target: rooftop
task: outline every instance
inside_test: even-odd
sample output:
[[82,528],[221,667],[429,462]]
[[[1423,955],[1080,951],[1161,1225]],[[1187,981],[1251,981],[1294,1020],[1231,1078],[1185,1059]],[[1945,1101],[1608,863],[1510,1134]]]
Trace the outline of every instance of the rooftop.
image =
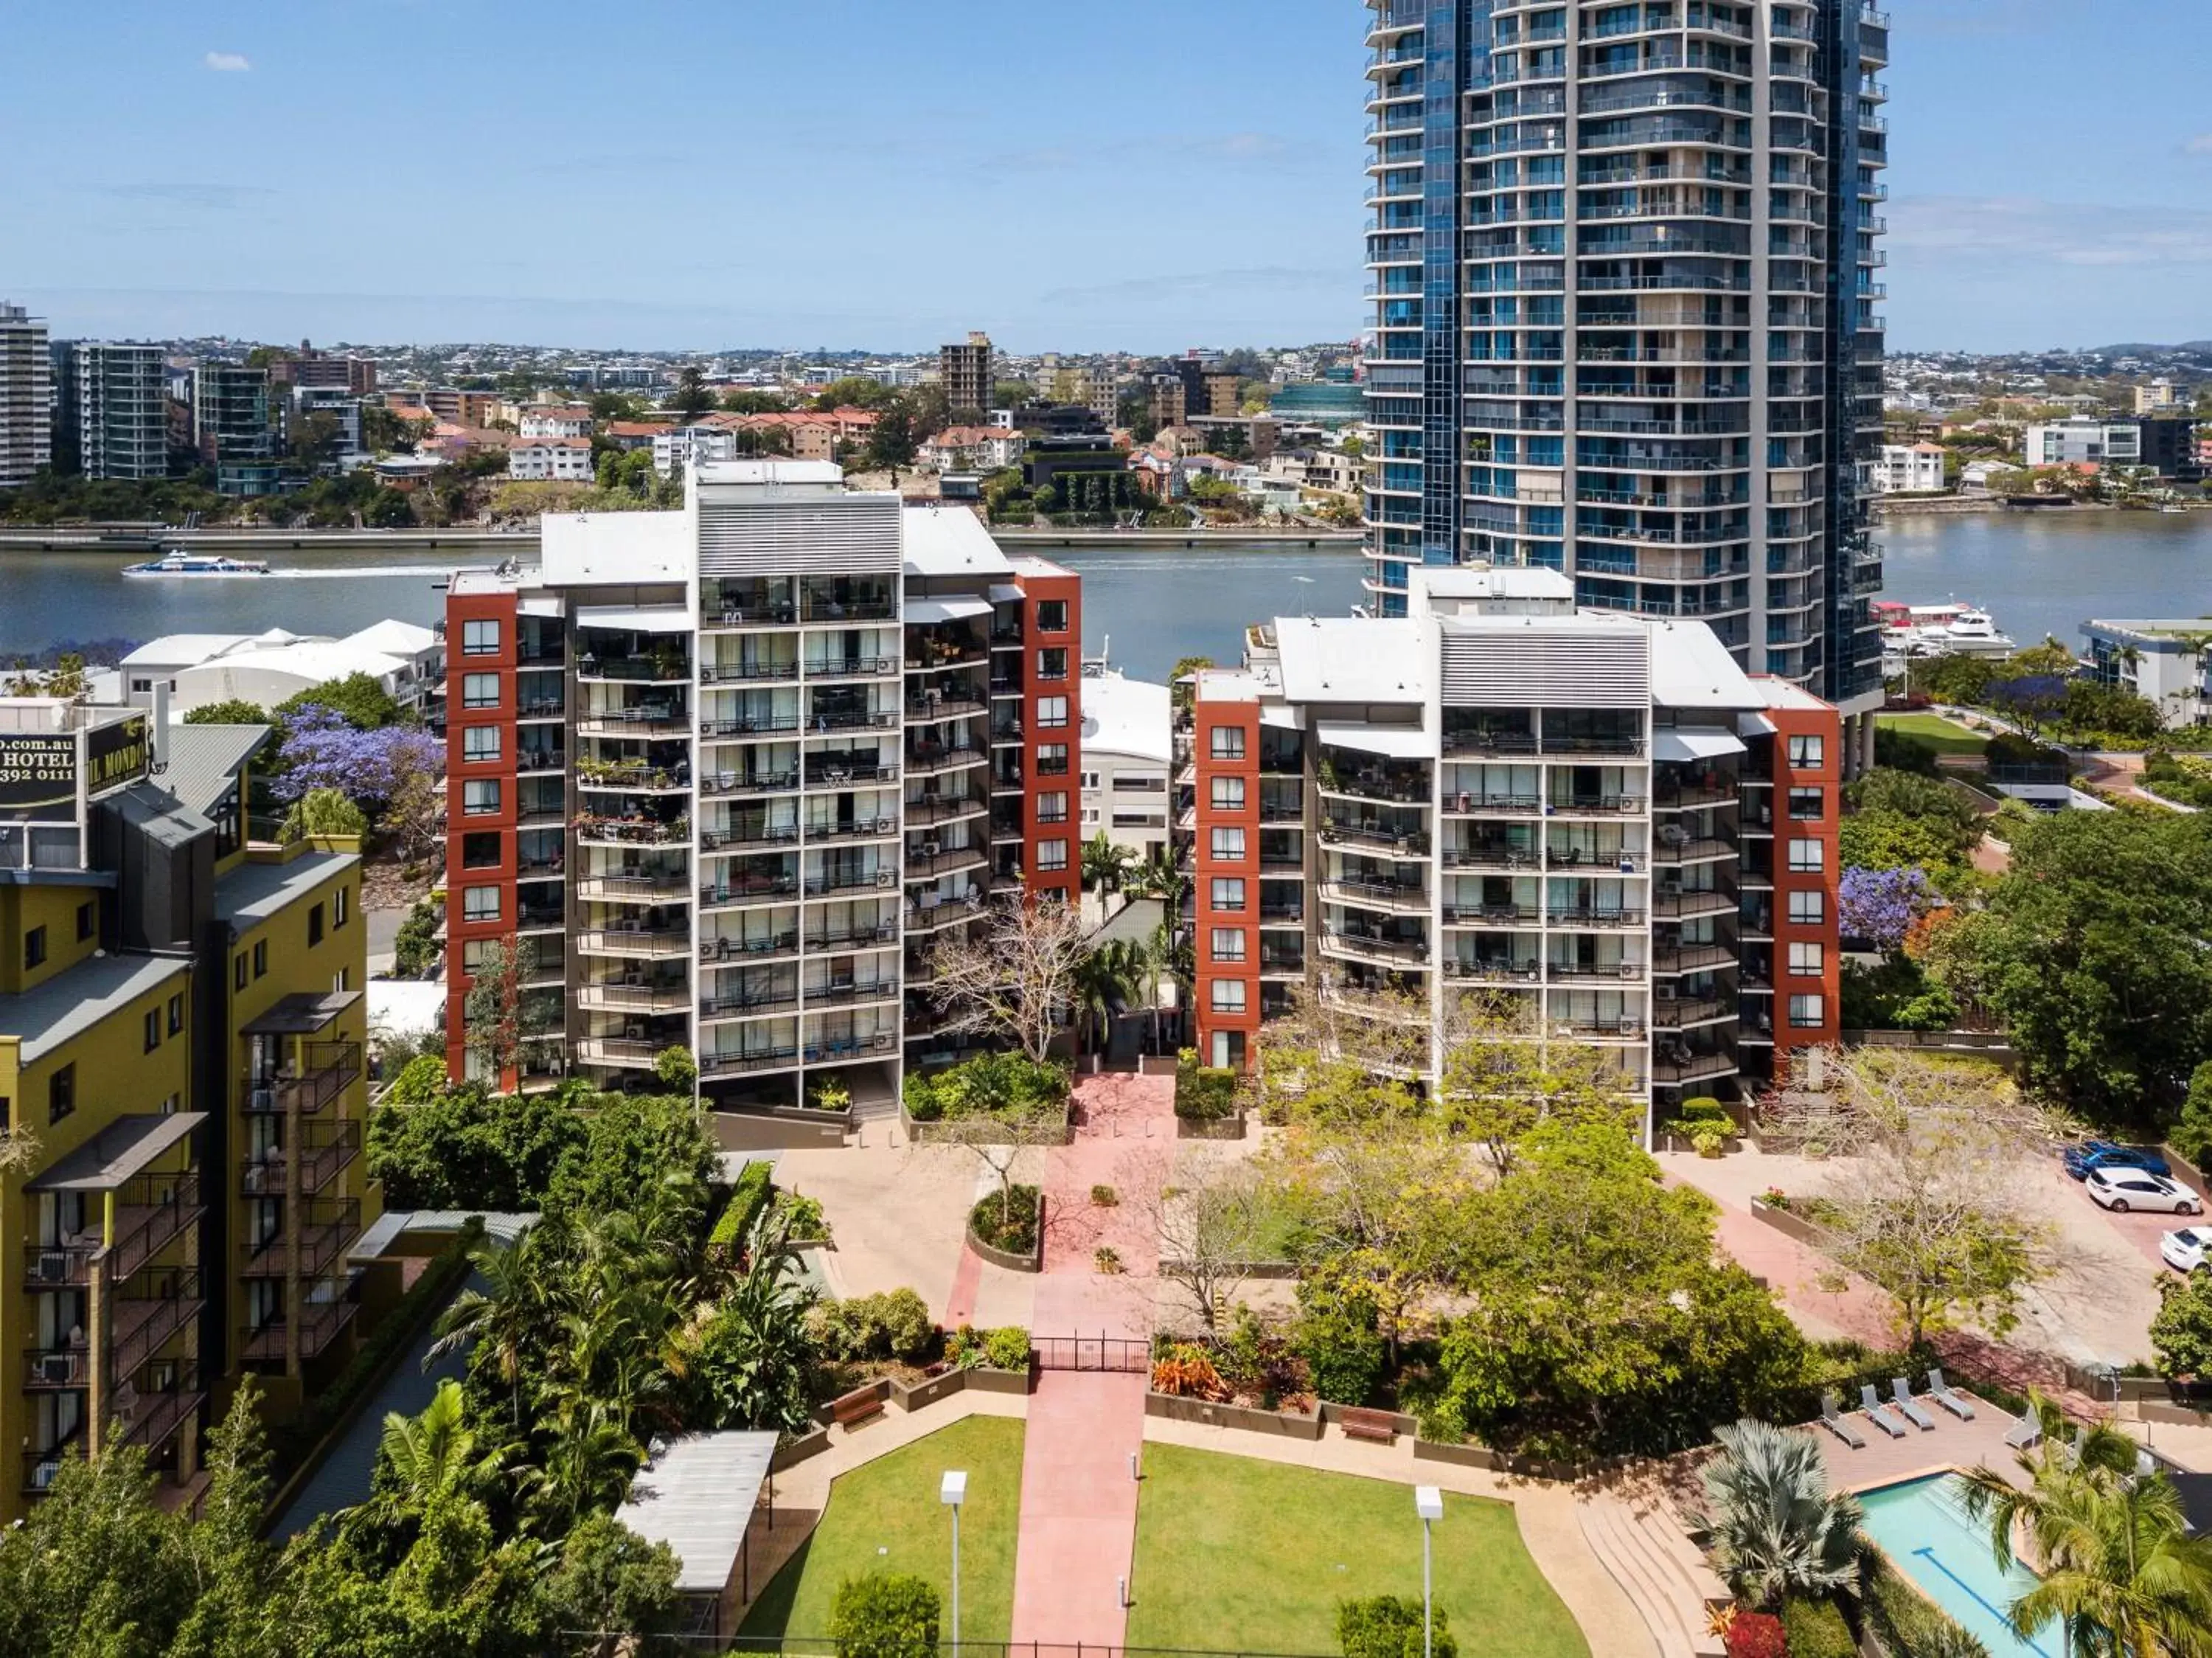
[[1079,685],[1083,720],[1081,740],[1085,755],[1103,752],[1166,764],[1171,759],[1170,688],[1163,684],[1129,680],[1117,673],[1083,680]]
[[191,973],[191,962],[180,957],[100,954],[55,975],[32,990],[15,996],[0,996],[0,1034],[15,1036],[21,1041],[21,1063],[27,1065],[63,1046],[111,1015],[172,980],[180,980]]
[[1346,618],[1278,618],[1275,625],[1284,696],[1298,702],[1350,704],[1419,704],[1425,703],[1436,653],[1425,639],[1422,623],[1411,619]]
[[902,510],[902,553],[905,573],[920,576],[1005,576],[1014,574],[1014,566],[975,515],[963,508],[908,508]]
[[667,1543],[679,1561],[676,1588],[683,1594],[720,1594],[730,1582],[778,1441],[775,1433],[733,1431],[689,1436],[665,1447],[634,1477],[628,1497],[617,1513],[616,1521],[650,1542]]
[[216,918],[228,923],[234,935],[270,919],[337,872],[360,863],[356,853],[311,852],[283,863],[246,863],[227,874],[217,881],[215,907]]
[[125,1115],[112,1120],[86,1142],[27,1182],[27,1192],[104,1192],[115,1190],[185,1138],[206,1119],[204,1113],[182,1112]]
[[193,813],[206,814],[270,736],[273,728],[258,724],[240,725],[193,724],[176,722],[157,739],[158,753],[165,769],[153,784]]
[[362,998],[362,991],[335,991],[325,993],[295,993],[284,997],[256,1018],[241,1027],[241,1034],[269,1036],[312,1036],[323,1030]]

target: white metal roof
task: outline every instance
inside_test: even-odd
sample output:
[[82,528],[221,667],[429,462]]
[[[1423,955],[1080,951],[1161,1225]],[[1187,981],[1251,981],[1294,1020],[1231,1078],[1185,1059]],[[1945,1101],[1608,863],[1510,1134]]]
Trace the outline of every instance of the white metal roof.
[[579,607],[574,619],[578,626],[633,631],[643,632],[689,633],[694,630],[695,619],[684,606],[640,607]]
[[628,1497],[615,1519],[650,1542],[667,1543],[679,1561],[676,1588],[684,1594],[720,1594],[730,1582],[777,1443],[773,1432],[732,1431],[690,1436],[669,1444],[634,1477]]
[[1720,731],[1680,731],[1662,730],[1654,735],[1653,757],[1660,761],[1686,762],[1718,758],[1746,753],[1745,745],[1734,735]]
[[1437,738],[1419,726],[1386,725],[1359,722],[1322,720],[1316,725],[1316,736],[1322,743],[1399,758],[1434,757],[1437,752]]
[[395,655],[414,655],[435,649],[439,643],[439,637],[432,629],[396,619],[386,619],[344,637],[343,643]]
[[969,617],[988,616],[993,608],[988,600],[974,597],[951,596],[941,598],[908,600],[903,607],[903,620],[908,624],[937,623]]
[[1649,622],[1652,638],[1652,697],[1658,705],[1673,708],[1740,710],[1764,709],[1767,700],[1705,623],[1696,620],[1655,620]]
[[173,667],[201,663],[253,642],[256,636],[241,634],[206,634],[187,633],[162,636],[139,647],[122,657],[120,666],[125,669],[134,667]]
[[548,586],[566,587],[687,581],[695,562],[695,537],[690,512],[675,511],[545,514],[541,520],[543,580]]
[[842,485],[846,478],[842,468],[834,461],[769,458],[721,460],[704,463],[695,471],[699,482],[705,485]]
[[1294,702],[1346,704],[1425,702],[1437,652],[1423,623],[1409,619],[1346,618],[1280,618],[1275,625],[1284,693]]
[[974,513],[963,508],[913,507],[902,510],[902,559],[907,575],[927,576],[1009,576],[1015,568]]
[[1083,680],[1079,684],[1083,717],[1082,742],[1084,753],[1103,753],[1167,765],[1172,758],[1170,699],[1169,686],[1111,674]]

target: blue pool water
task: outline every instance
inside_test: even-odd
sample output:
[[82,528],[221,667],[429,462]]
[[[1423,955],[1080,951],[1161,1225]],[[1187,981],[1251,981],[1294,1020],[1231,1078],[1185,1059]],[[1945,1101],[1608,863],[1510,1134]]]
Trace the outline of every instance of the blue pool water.
[[2060,1636],[2055,1623],[2025,1642],[2011,1631],[2005,1617],[2010,1605],[2035,1584],[2034,1576],[2017,1563],[2001,1571],[1991,1552],[1988,1524],[1968,1519],[1961,1504],[1963,1482],[1955,1475],[1942,1475],[1861,1493],[1866,1531],[1892,1562],[1951,1617],[1982,1641],[1994,1658],[2060,1658]]

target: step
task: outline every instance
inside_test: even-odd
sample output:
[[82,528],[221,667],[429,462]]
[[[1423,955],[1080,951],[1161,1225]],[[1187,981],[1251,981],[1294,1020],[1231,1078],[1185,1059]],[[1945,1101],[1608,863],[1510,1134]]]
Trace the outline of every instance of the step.
[[1579,1499],[1578,1507],[1585,1536],[1598,1560],[1629,1600],[1653,1637],[1660,1658],[1694,1658],[1691,1631],[1684,1625],[1682,1605],[1662,1588],[1630,1533],[1630,1523],[1618,1503],[1602,1495]]

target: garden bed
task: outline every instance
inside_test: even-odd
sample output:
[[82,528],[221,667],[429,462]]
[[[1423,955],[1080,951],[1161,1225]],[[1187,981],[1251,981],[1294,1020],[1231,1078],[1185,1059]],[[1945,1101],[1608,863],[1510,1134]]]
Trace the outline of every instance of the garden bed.
[[1267,1433],[1275,1436],[1318,1442],[1323,1436],[1324,1420],[1316,1413],[1274,1411],[1148,1391],[1146,1402],[1146,1415],[1164,1418]]
[[1042,1271],[1044,1206],[1042,1192],[1033,1186],[1016,1185],[1009,1188],[1010,1204],[999,1193],[990,1193],[971,1209],[966,1232],[967,1243],[985,1260],[1010,1271],[1035,1274]]

